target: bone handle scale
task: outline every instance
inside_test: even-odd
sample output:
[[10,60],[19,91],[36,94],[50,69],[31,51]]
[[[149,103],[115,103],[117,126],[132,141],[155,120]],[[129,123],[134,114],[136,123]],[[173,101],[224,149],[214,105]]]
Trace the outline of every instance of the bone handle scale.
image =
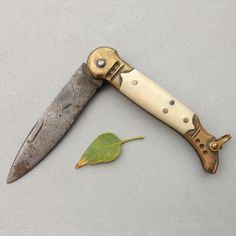
[[159,85],[135,69],[120,58],[114,49],[105,47],[101,47],[94,50],[89,56],[87,62],[88,67],[91,74],[95,79],[101,78],[106,80],[122,93],[135,103],[151,114],[159,119],[180,133],[193,147],[197,153],[202,163],[204,170],[212,174],[216,172],[219,163],[218,154],[218,150],[232,137],[229,135],[225,135],[218,139],[217,139],[203,128],[196,114],[183,104],[176,98]]
[[134,69],[129,72],[120,74],[122,81],[119,91],[145,110],[171,127],[177,131],[185,137],[193,141],[192,143],[194,147],[198,153],[204,168],[207,172],[211,173],[215,173],[216,169],[218,165],[218,156],[213,153],[207,148],[207,144],[198,138],[194,139],[194,140],[190,137],[185,135],[188,131],[195,130],[195,127],[193,123],[194,112],[187,107],[176,98],[158,84],[141,73],[135,69]]
[[193,120],[194,112],[187,107],[179,101],[172,95],[159,85],[155,82],[144,75],[135,69],[134,68],[131,72],[121,73],[122,83],[119,89],[119,91],[145,110],[176,130],[183,135],[189,130],[194,129]]

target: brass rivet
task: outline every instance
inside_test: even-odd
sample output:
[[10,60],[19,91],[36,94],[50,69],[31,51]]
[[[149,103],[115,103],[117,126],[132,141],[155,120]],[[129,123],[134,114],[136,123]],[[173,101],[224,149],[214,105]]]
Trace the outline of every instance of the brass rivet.
[[101,68],[105,67],[106,64],[106,60],[104,59],[98,59],[96,63],[97,66]]
[[219,145],[216,143],[212,143],[211,146],[214,150],[218,149]]
[[133,84],[134,86],[138,84],[138,81],[137,80],[133,80],[132,82],[132,86]]
[[203,152],[204,155],[207,155],[208,153],[207,149],[206,151],[205,149]]
[[189,120],[186,116],[183,120],[184,123],[188,123],[189,121]]
[[168,113],[168,109],[167,108],[163,108],[162,112],[163,110],[163,113]]
[[200,139],[196,139],[196,143],[200,143]]

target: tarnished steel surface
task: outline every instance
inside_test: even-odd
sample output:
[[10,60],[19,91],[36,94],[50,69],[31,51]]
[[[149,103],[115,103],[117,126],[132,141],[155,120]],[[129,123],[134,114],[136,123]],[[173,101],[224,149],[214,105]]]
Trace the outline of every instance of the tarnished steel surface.
[[81,111],[96,92],[98,88],[102,86],[102,80],[94,80],[89,74],[86,64],[83,64],[75,73],[54,100],[33,128],[23,144],[16,157],[11,168],[7,179],[7,183],[13,182],[24,175],[30,170],[49,153],[49,152],[60,140],[69,129],[76,119]]

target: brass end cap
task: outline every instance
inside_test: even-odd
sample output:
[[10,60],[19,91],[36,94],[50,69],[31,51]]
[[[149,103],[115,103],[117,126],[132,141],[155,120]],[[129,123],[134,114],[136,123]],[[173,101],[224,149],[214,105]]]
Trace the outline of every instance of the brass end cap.
[[114,48],[106,47],[98,47],[90,53],[87,60],[87,64],[90,72],[92,76],[96,79],[104,79],[106,78],[108,73],[111,69],[120,59],[117,52]]

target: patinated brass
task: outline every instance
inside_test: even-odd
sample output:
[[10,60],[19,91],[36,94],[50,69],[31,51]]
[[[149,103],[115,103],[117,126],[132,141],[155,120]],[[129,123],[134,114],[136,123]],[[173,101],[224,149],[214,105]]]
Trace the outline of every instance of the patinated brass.
[[201,160],[203,167],[208,173],[214,174],[216,171],[219,163],[218,152],[219,149],[222,148],[223,144],[228,141],[231,137],[230,135],[226,135],[218,139],[217,139],[206,131],[201,124],[197,115],[194,115],[193,119],[193,123],[195,128],[196,129],[188,131],[184,136],[191,144],[193,146]]
[[213,151],[219,151],[223,146],[223,145],[231,139],[231,135],[227,134],[228,135],[225,135],[217,139],[216,139],[209,143],[210,149]]
[[[124,72],[128,72],[132,70],[133,68],[127,63],[120,58],[116,50],[112,48],[106,47],[100,47],[92,51],[88,57],[87,62],[88,67],[91,74],[95,79],[104,79],[106,80],[110,83],[117,89],[119,89],[121,85],[122,81],[120,74]],[[99,60],[105,61],[104,65],[103,66],[99,66]]]

